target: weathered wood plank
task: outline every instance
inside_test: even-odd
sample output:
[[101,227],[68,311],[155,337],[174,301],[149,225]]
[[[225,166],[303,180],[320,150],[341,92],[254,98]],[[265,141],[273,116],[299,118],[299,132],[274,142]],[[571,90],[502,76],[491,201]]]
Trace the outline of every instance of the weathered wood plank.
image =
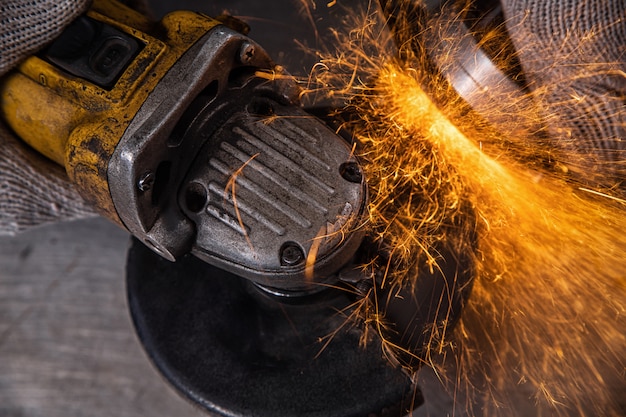
[[35,229],[17,237],[0,239],[0,416],[35,416],[58,417],[85,416],[198,416],[205,415],[173,391],[151,366],[134,333],[126,305],[124,270],[128,235],[101,218]]

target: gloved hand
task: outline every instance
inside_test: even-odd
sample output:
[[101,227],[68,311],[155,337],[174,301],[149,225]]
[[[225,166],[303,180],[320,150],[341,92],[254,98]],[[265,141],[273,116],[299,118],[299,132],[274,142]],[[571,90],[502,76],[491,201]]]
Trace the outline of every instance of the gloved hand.
[[[68,181],[62,168],[40,156],[22,143],[0,122],[0,234],[12,234],[32,226],[61,220],[86,217],[93,214]],[[90,0],[0,0],[0,77],[7,72],[24,58],[36,52],[53,39],[74,19],[88,8]]]
[[[582,2],[571,0],[502,0],[508,31],[517,50],[526,76],[545,117],[551,138],[562,151],[564,161],[578,178],[586,179],[593,185],[603,184],[609,187],[624,181],[626,169],[626,113],[625,107],[626,78],[626,3],[619,1],[586,0]],[[38,224],[93,215],[68,182],[62,169],[31,151],[0,124],[0,234],[10,234]],[[22,59],[39,49],[59,34],[62,28],[88,7],[88,0],[0,0],[0,77]],[[143,3],[135,1],[132,6],[145,10]]]
[[502,0],[507,29],[518,54],[526,78],[549,132],[549,137],[562,161],[577,180],[590,185],[624,190],[626,186],[626,1],[588,0]]
[[[0,121],[0,235],[13,234],[33,226],[60,221],[95,216],[93,209],[87,206],[69,182],[63,169],[29,148],[18,139]],[[0,76],[5,74],[26,57],[36,52],[58,36],[67,25],[89,7],[91,0],[0,0]],[[126,2],[130,6],[145,13],[147,8],[142,0]]]

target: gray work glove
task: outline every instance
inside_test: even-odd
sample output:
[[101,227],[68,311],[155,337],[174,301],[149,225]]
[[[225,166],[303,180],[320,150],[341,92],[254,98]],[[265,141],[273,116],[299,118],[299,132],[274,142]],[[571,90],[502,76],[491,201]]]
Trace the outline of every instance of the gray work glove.
[[[0,121],[0,234],[13,234],[32,226],[68,219],[81,218],[93,215],[93,211],[85,205],[82,199],[68,181],[63,169],[34,152],[21,142]],[[0,77],[26,57],[36,52],[57,36],[74,19],[88,8],[90,0],[0,0]]]
[[[518,52],[525,73],[539,105],[543,108],[550,135],[557,148],[563,150],[564,161],[578,178],[588,180],[590,184],[612,186],[623,181],[625,169],[625,124],[624,96],[626,92],[625,62],[626,34],[626,2],[597,0],[502,0],[509,32]],[[38,224],[89,216],[93,214],[70,185],[61,169],[29,150],[0,125],[0,234],[10,234]],[[0,0],[0,75],[58,35],[62,28],[88,7],[88,0]]]
[[548,129],[549,138],[555,146],[557,155],[577,180],[590,185],[625,190],[626,183],[626,0],[502,0],[507,29],[518,54],[525,76]]
[[[0,120],[0,235],[14,234],[30,227],[59,221],[83,218],[96,215],[93,209],[86,205],[68,180],[63,168],[44,158],[17,139]],[[89,7],[91,0],[0,0],[0,76],[4,75],[22,60],[36,52],[58,36],[66,26]],[[148,9],[142,0],[125,2],[140,11],[144,12]]]

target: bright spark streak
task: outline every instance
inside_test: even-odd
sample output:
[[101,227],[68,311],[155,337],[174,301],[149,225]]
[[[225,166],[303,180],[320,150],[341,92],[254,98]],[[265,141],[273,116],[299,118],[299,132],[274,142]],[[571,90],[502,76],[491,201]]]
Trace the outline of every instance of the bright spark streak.
[[[412,284],[418,265],[434,262],[433,246],[444,240],[459,250],[472,250],[478,271],[473,290],[453,345],[446,342],[433,331],[430,357],[425,360],[437,369],[438,375],[446,375],[449,364],[436,362],[437,354],[450,348],[457,362],[450,380],[469,393],[471,401],[483,396],[482,410],[475,409],[476,414],[509,416],[524,412],[507,403],[511,394],[520,391],[535,399],[536,414],[563,415],[621,415],[626,384],[626,221],[620,197],[569,182],[559,177],[568,169],[558,162],[552,171],[543,167],[542,160],[551,160],[553,152],[534,137],[503,137],[461,106],[448,86],[423,70],[425,59],[410,48],[413,41],[408,37],[398,48],[376,10],[365,10],[363,20],[346,23],[354,29],[338,37],[341,46],[337,53],[330,54],[314,69],[309,82],[333,98],[344,97],[354,118],[344,124],[359,141],[358,156],[363,160],[371,193],[369,235],[386,253],[385,279],[398,287]],[[356,309],[361,319],[380,332],[384,342],[385,322],[376,305],[364,305]],[[471,243],[469,231],[458,225],[457,218],[476,218],[477,244]],[[403,348],[385,345],[385,352],[393,356],[393,350]],[[537,117],[536,109],[527,109],[529,119]],[[405,28],[412,28],[412,22],[404,22]],[[573,160],[581,155],[563,155]],[[572,96],[573,106],[580,97]],[[543,90],[534,91],[539,98]]]

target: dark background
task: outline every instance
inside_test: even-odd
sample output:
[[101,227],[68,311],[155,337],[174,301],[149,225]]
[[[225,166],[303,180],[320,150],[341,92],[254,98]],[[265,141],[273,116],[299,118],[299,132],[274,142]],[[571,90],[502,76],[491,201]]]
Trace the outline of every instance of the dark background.
[[[316,61],[315,50],[331,47],[332,39],[329,29],[341,25],[342,16],[345,12],[344,1],[333,7],[327,7],[328,1],[302,0],[270,0],[262,1],[240,0],[181,0],[177,1],[165,0],[154,0],[149,2],[152,11],[157,19],[171,11],[183,9],[198,11],[214,16],[226,13],[247,22],[251,29],[249,36],[265,48],[277,63],[285,67],[292,75],[306,76]],[[363,3],[363,0],[351,0],[351,4]]]

